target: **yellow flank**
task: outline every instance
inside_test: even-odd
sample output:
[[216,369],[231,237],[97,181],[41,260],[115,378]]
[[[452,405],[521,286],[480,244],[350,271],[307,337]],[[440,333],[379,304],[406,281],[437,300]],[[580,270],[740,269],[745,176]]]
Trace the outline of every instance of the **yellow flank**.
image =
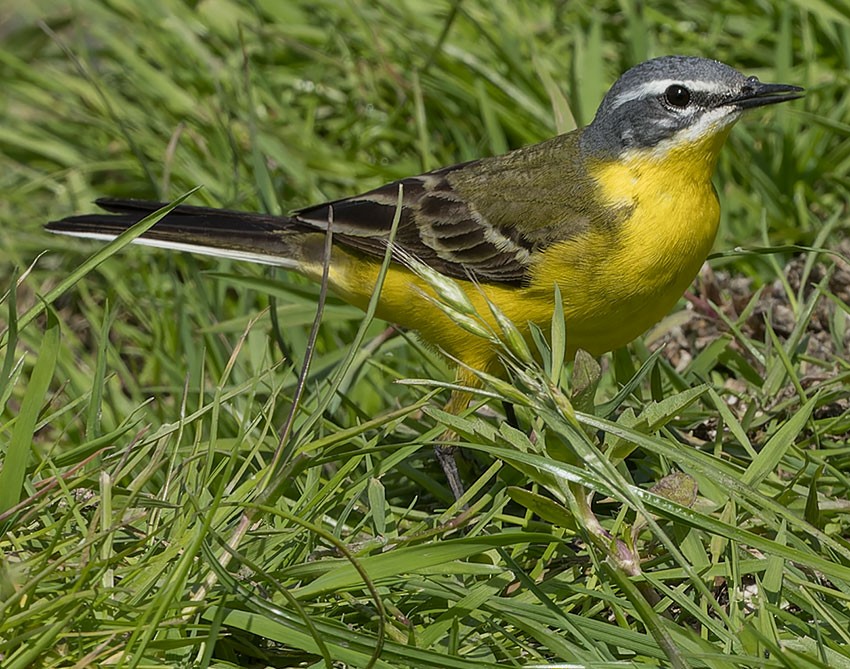
[[[530,284],[522,289],[458,281],[484,320],[497,332],[485,299],[492,301],[527,335],[529,321],[548,331],[553,309],[554,284],[560,285],[567,325],[568,356],[580,347],[595,355],[622,346],[647,330],[671,309],[698,272],[712,246],[719,221],[719,204],[711,180],[716,158],[728,131],[722,130],[701,141],[674,146],[666,151],[633,152],[615,162],[590,165],[590,173],[597,182],[602,206],[628,209],[631,213],[617,229],[597,229],[551,247],[536,261]],[[386,275],[377,315],[404,327],[427,332],[429,342],[465,364],[480,370],[496,371],[498,357],[491,343],[458,327],[438,308],[421,297],[422,292],[433,296],[433,289],[409,271],[393,263]],[[367,305],[378,275],[379,263],[335,247],[330,272],[330,285],[341,297],[363,308]],[[319,268],[303,268],[306,274],[319,278]]]
[[[428,343],[465,364],[482,371],[492,370],[497,359],[496,352],[490,342],[458,327],[442,310],[426,299],[422,295],[435,296],[433,288],[420,278],[403,267],[393,263],[386,273],[377,312],[377,316],[406,328],[428,332]],[[334,291],[348,302],[365,309],[369,302],[379,273],[380,264],[369,258],[354,255],[334,246],[329,275],[329,283]],[[477,286],[467,281],[456,281],[465,291],[479,314],[496,330],[485,296],[500,307],[521,329],[527,329],[528,316],[519,319],[510,307],[515,306],[521,298],[516,290],[490,285]],[[317,279],[320,272],[319,267],[307,273]],[[552,298],[550,293],[548,309],[551,318]]]

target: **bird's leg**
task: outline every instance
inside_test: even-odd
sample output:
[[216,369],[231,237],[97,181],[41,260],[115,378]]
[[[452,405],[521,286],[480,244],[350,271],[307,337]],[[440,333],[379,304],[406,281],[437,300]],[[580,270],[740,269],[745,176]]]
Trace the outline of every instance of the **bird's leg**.
[[[459,500],[465,492],[465,488],[461,479],[456,458],[458,447],[452,444],[459,437],[453,429],[448,429],[442,433],[434,448],[435,454],[442,469],[455,500]],[[444,407],[444,411],[453,415],[459,415],[468,408],[473,396],[472,391],[456,389],[452,391],[451,397]],[[458,370],[456,380],[459,386],[466,388],[474,388],[480,386],[481,382],[474,372],[462,368]],[[519,429],[519,424],[514,405],[506,401],[502,401],[507,423],[513,427]]]
[[453,431],[447,430],[441,437],[441,442],[434,445],[434,451],[446,478],[453,495],[456,501],[462,497],[465,491],[460,476],[455,456],[457,447],[443,442],[449,440],[456,436]]
[[[460,476],[456,460],[457,446],[450,444],[457,439],[457,435],[452,429],[447,429],[441,436],[434,446],[434,451],[446,478],[455,500],[459,500],[465,492]],[[468,407],[472,397],[472,393],[468,391],[454,390],[444,409],[447,413],[458,415]]]

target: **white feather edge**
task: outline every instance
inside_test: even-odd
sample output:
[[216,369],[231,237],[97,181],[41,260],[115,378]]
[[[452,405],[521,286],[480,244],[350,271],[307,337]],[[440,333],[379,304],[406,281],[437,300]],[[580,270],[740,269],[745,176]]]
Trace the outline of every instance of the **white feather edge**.
[[[167,241],[141,237],[136,239],[132,243],[158,248],[193,253],[281,267],[289,269],[298,269],[299,265],[295,260],[282,257],[238,250]],[[105,241],[113,241],[118,235],[101,233],[50,230],[55,234]]]

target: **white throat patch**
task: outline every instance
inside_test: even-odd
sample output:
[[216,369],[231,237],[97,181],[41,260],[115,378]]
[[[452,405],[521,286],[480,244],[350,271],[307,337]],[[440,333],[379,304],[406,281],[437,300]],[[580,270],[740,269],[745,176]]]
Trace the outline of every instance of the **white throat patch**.
[[[742,111],[734,108],[725,106],[704,111],[695,119],[693,123],[677,131],[671,136],[657,143],[651,150],[650,155],[656,159],[660,159],[676,148],[694,143],[717,134],[735,123],[742,116]],[[646,156],[645,149],[640,152]]]

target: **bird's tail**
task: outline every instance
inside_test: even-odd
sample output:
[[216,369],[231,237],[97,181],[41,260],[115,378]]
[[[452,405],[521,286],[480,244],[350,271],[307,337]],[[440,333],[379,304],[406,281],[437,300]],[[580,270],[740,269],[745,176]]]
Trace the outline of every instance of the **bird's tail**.
[[[290,218],[229,210],[179,205],[134,242],[146,245],[275,265],[297,269],[300,265],[306,226]],[[48,223],[44,228],[50,232],[86,238],[111,240],[166,204],[152,201],[103,198],[95,203],[108,213],[83,214]]]

